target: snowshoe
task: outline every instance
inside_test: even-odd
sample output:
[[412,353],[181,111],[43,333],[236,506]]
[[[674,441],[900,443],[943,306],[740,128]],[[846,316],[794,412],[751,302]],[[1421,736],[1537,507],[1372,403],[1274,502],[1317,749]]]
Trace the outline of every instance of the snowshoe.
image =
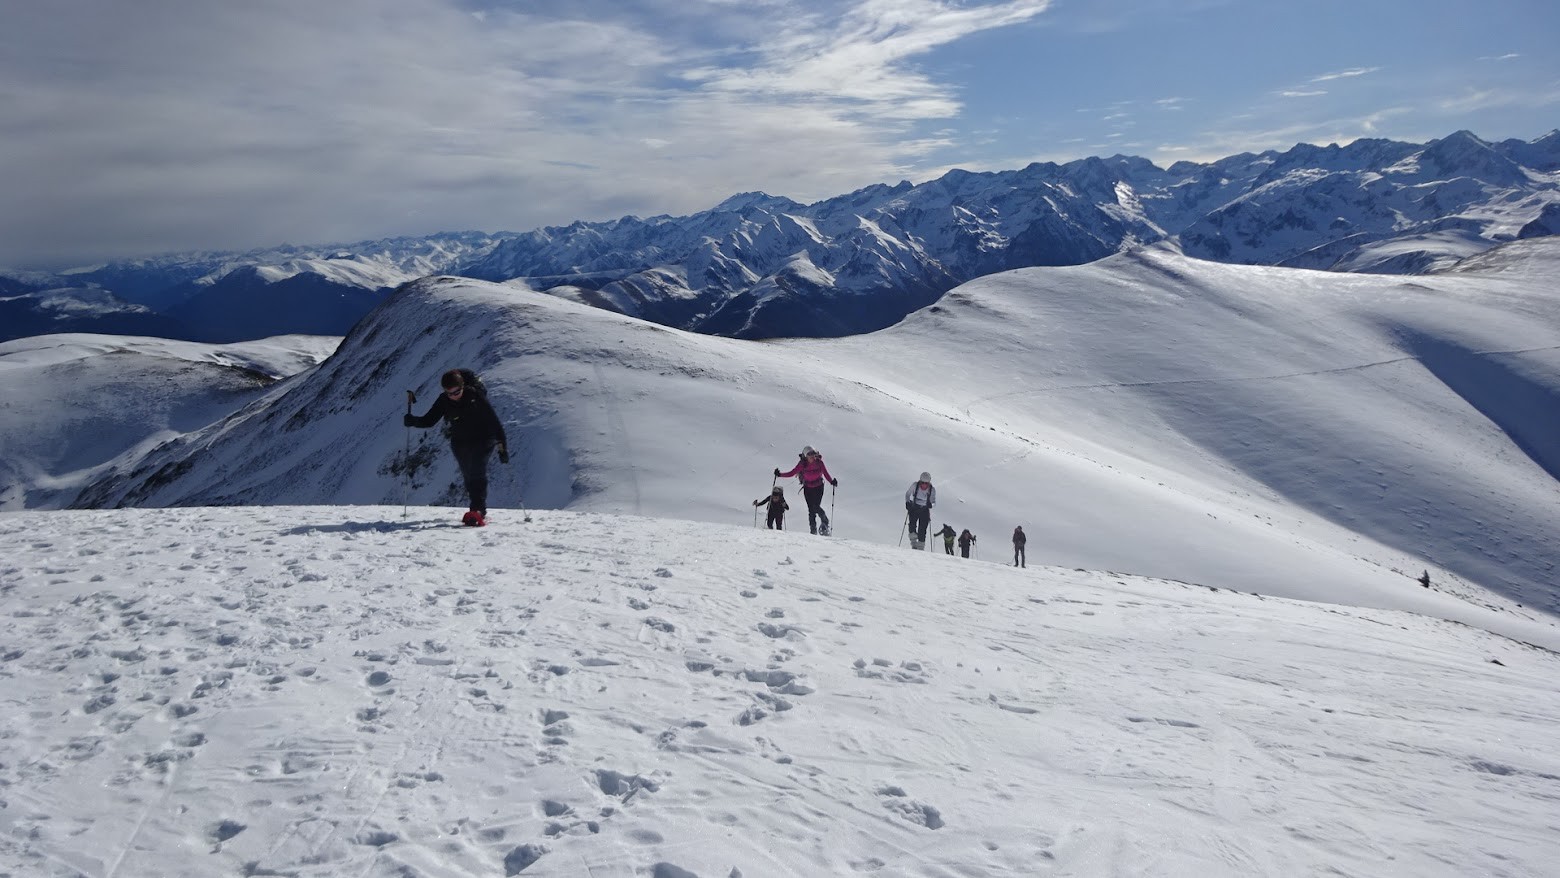
[[475,510],[466,512],[462,519],[463,526],[478,527],[485,526],[485,520],[483,514]]
[[918,551],[924,549],[925,543],[922,541],[912,538],[910,541],[911,548]]
[[817,531],[817,535],[828,537],[832,535],[832,525],[827,523],[820,526]]

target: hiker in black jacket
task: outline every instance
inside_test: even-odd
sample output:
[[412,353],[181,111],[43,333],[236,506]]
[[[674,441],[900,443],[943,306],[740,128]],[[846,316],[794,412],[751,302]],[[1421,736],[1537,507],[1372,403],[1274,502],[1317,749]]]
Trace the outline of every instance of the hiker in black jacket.
[[777,485],[772,488],[771,496],[753,501],[755,507],[767,505],[766,525],[767,529],[784,530],[784,516],[789,507],[784,495],[784,489]]
[[508,463],[507,438],[502,424],[487,398],[485,389],[469,369],[452,369],[441,376],[442,392],[425,415],[417,416],[407,413],[403,422],[408,427],[429,428],[444,420],[447,424],[452,450],[462,475],[469,498],[469,511],[463,522],[479,526],[486,522],[488,481],[487,468],[490,455],[496,448],[501,462]]

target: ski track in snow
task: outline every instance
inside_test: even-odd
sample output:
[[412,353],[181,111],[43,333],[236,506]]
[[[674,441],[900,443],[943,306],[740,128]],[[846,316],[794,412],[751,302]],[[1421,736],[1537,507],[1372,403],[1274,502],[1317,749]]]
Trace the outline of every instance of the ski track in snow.
[[1032,875],[1547,874],[1560,857],[1560,759],[1553,747],[1560,661],[1552,654],[1453,624],[1405,614],[1295,602],[1099,572],[1011,568],[843,541],[687,523],[553,512],[473,530],[447,526],[459,514],[355,507],[164,510],[0,515],[9,557],[0,568],[0,738],[0,875],[212,875]]

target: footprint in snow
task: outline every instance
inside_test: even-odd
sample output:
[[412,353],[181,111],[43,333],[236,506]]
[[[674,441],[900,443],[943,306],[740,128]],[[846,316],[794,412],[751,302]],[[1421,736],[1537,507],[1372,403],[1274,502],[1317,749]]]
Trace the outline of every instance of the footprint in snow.
[[852,663],[858,677],[866,679],[877,679],[905,683],[925,684],[930,681],[921,662],[911,661],[902,662],[896,667],[889,659],[875,658],[869,663],[864,659],[858,659]]
[[1126,717],[1129,722],[1137,724],[1150,723],[1179,728],[1187,728],[1192,729],[1201,728],[1198,724],[1186,720],[1157,718],[1138,716],[1130,716]]
[[898,814],[909,822],[934,830],[941,828],[945,825],[937,808],[911,799],[901,787],[889,785],[876,789],[877,794],[884,798],[883,805],[888,809]]
[[544,743],[550,746],[560,746],[569,744],[567,737],[573,734],[574,729],[567,721],[570,716],[565,710],[542,710],[539,718],[541,724]]
[[766,636],[775,639],[783,639],[795,641],[805,639],[806,634],[794,626],[782,624],[759,623],[756,628]]
[[751,693],[756,703],[745,710],[736,718],[736,723],[740,726],[749,726],[766,718],[771,715],[791,710],[793,706],[789,701],[766,692]]

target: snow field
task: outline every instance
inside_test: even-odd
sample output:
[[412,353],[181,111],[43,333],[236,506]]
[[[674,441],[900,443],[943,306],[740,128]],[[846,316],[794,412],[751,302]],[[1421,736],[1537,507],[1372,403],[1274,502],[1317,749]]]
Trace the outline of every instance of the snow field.
[[1556,655],[1467,627],[1399,612],[1320,605],[1103,572],[1041,566],[1045,546],[1031,539],[1029,569],[800,534],[612,515],[540,511],[528,525],[497,509],[487,529],[459,529],[457,510],[387,507],[259,507],[1,514],[0,619],[0,872],[30,875],[513,875],[794,876],[836,875],[1544,875],[1560,857],[1560,760],[1551,744],[1560,709]]

